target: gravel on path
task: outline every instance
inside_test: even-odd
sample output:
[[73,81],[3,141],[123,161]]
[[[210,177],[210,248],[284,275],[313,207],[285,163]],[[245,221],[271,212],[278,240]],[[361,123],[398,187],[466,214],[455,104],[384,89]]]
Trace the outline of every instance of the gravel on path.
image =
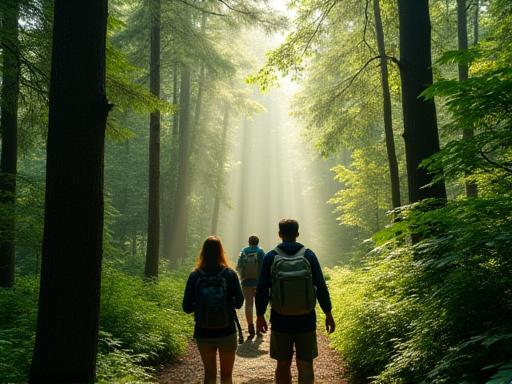
[[[235,384],[265,384],[274,382],[275,361],[269,358],[269,347],[270,333],[253,339],[247,339],[247,332],[245,332],[245,344],[239,345],[235,362],[233,378]],[[191,384],[202,383],[203,375],[203,369],[201,359],[196,344],[192,341],[189,345],[187,353],[182,357],[166,366],[158,375],[158,382],[162,384]],[[319,355],[315,362],[315,384],[348,384],[343,378],[343,364],[339,354],[330,348],[328,340],[325,334],[319,330],[318,335],[318,345]],[[295,364],[292,364],[293,383],[297,383],[297,373]],[[239,316],[243,329],[247,331],[247,326],[241,310]]]

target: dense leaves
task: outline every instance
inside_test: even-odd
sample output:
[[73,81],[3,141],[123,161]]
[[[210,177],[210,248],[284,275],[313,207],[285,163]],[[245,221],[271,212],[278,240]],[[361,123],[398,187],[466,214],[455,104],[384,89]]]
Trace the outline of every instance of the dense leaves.
[[[101,383],[128,383],[152,381],[153,366],[157,366],[161,361],[169,359],[183,352],[191,335],[191,326],[188,317],[181,310],[181,303],[178,299],[184,287],[185,276],[182,272],[164,276],[159,285],[146,284],[140,279],[107,268],[102,287],[102,297],[97,380]],[[0,294],[0,304],[2,308],[0,315],[0,369],[2,382],[25,382],[32,355],[37,308],[38,280],[32,277],[20,277],[15,288],[2,290]]]

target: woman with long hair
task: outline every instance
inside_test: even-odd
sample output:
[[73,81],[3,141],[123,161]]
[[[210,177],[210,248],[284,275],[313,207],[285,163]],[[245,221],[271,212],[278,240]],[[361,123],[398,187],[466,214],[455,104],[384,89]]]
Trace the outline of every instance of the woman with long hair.
[[218,350],[220,361],[221,384],[231,384],[234,363],[237,346],[237,337],[235,325],[235,309],[241,308],[244,300],[242,290],[236,272],[230,268],[220,239],[214,236],[210,236],[204,242],[195,267],[188,279],[183,300],[183,310],[187,313],[194,313],[195,324],[194,335],[204,366],[204,384],[216,384],[217,369],[216,358]]

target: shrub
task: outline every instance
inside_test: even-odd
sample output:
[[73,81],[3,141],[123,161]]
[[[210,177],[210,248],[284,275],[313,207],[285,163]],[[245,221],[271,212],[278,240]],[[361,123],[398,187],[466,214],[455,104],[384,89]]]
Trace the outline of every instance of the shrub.
[[[171,359],[184,351],[192,332],[192,318],[181,312],[181,299],[186,277],[182,272],[165,275],[157,282],[144,282],[141,278],[128,275],[112,269],[106,268],[103,279],[97,369],[97,381],[101,383],[126,383],[151,382],[154,368],[158,363]],[[0,369],[0,383],[23,382],[27,380],[34,342],[37,311],[38,281],[35,277],[19,276],[14,288],[0,290]]]

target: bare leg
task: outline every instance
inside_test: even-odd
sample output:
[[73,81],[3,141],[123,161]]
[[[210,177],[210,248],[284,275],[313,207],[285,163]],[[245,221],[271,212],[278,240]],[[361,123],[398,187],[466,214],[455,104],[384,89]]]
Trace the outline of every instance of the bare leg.
[[314,382],[314,377],[313,360],[309,361],[307,361],[296,359],[297,366],[298,372],[298,380],[299,384],[313,384]]
[[204,384],[216,384],[217,369],[216,358],[217,346],[202,346],[198,346],[204,367]]
[[232,377],[235,358],[235,351],[231,352],[219,352],[220,358],[220,362],[221,384],[233,384]]
[[292,382],[291,371],[291,360],[278,360],[277,362],[277,366],[275,374],[275,378],[276,384],[291,384]]

